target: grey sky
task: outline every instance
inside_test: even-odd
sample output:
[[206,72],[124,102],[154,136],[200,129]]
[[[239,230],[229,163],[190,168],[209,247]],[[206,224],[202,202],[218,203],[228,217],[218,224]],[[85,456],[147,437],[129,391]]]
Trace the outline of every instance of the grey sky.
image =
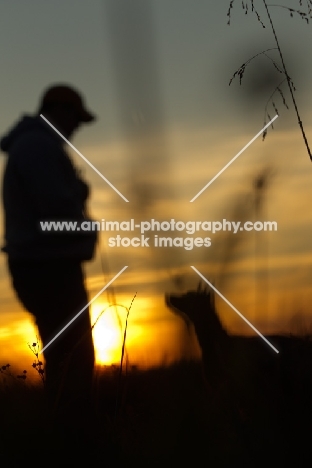
[[[129,91],[135,92],[135,75],[140,89],[140,76],[146,76],[148,66],[156,75],[150,92],[154,93],[156,84],[161,101],[158,106],[163,108],[159,113],[166,123],[179,122],[195,125],[220,127],[221,122],[227,123],[239,120],[241,124],[249,122],[251,107],[246,104],[251,101],[246,89],[237,90],[237,82],[229,88],[228,83],[232,73],[250,56],[266,48],[275,46],[270,29],[263,29],[253,14],[244,15],[240,2],[233,4],[231,26],[226,25],[229,1],[167,0],[148,1],[142,0],[131,1],[131,5],[140,13],[126,16],[128,2],[107,0],[86,2],[78,0],[43,2],[39,0],[30,0],[26,2],[1,2],[0,10],[2,19],[0,49],[2,60],[2,78],[1,82],[2,112],[0,127],[4,129],[23,111],[34,111],[40,94],[45,87],[55,81],[70,81],[85,93],[88,103],[99,114],[99,122],[84,134],[77,136],[77,140],[102,141],[116,136],[120,111],[116,103],[125,105],[116,82],[115,70],[121,74],[124,57],[131,65],[131,48],[146,34],[148,40],[146,47],[152,46],[150,56],[144,45],[140,44],[145,57],[135,57],[137,69],[128,83]],[[297,93],[301,99],[304,86],[311,81],[311,65],[309,61],[312,28],[298,17],[290,18],[287,11],[275,8],[272,13],[283,50],[290,66],[289,74],[303,86]],[[111,36],[122,38],[128,32],[122,26],[133,21],[134,25],[146,24],[145,18],[150,20],[149,30],[141,28],[128,44],[128,48],[123,44],[119,49],[125,55],[115,56],[118,43],[112,41]],[[253,102],[252,106],[262,112],[262,103]],[[123,82],[126,91],[127,75],[116,79]],[[246,73],[246,83],[250,74],[254,74],[251,67]],[[284,1],[283,4],[295,5],[299,2]],[[263,16],[262,2],[255,2],[260,5],[259,11]],[[124,70],[127,71],[127,64],[124,60]]]

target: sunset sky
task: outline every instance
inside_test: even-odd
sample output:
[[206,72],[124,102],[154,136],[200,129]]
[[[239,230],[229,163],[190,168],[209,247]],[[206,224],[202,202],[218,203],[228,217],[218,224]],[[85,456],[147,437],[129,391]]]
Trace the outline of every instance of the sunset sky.
[[[35,113],[43,90],[55,82],[72,84],[83,93],[87,106],[99,117],[95,124],[83,127],[73,138],[72,143],[130,202],[126,202],[70,148],[69,152],[91,187],[89,210],[92,218],[118,221],[167,220],[173,219],[177,221],[268,220],[277,222],[278,232],[210,233],[200,232],[189,237],[211,237],[211,247],[140,248],[108,247],[107,240],[113,233],[101,233],[96,258],[85,265],[90,300],[127,264],[127,269],[113,284],[116,302],[128,307],[137,291],[129,316],[128,343],[129,360],[135,364],[154,365],[199,352],[192,340],[191,345],[183,321],[165,307],[164,292],[182,292],[195,287],[200,279],[189,266],[194,266],[213,282],[223,295],[263,333],[292,331],[311,322],[312,214],[310,207],[312,192],[312,168],[286,84],[280,85],[290,110],[285,108],[278,92],[273,96],[280,115],[263,143],[261,136],[191,204],[190,200],[263,128],[265,104],[283,77],[268,58],[260,55],[247,66],[241,87],[237,78],[228,86],[233,73],[250,58],[262,51],[276,47],[262,3],[254,1],[266,29],[250,10],[246,16],[240,1],[234,3],[231,13],[231,24],[227,26],[229,1],[185,0],[86,1],[76,0],[45,2],[30,0],[26,2],[1,2],[0,52],[2,59],[0,91],[1,97],[0,132],[3,136],[22,115]],[[295,14],[292,19],[286,9],[271,7],[271,12],[288,71],[296,87],[295,95],[307,137],[312,148],[312,66],[311,61],[312,27]],[[6,256],[0,256],[0,363],[32,361],[26,342],[33,342],[35,331],[31,319],[16,299],[6,267]],[[111,307],[98,322],[95,337],[99,361],[109,363],[119,360],[121,335],[115,313]],[[222,300],[216,299],[221,318],[231,332],[250,333],[250,329]],[[253,202],[254,180],[267,166],[271,173],[261,206],[258,211]],[[105,291],[92,307],[93,321],[111,299]],[[281,4],[299,8],[299,2],[283,0]],[[277,50],[267,53],[280,66]],[[3,172],[7,156],[1,154],[0,163]],[[270,103],[267,110],[272,117],[276,114]],[[125,319],[125,309],[119,306],[121,320]],[[171,237],[181,237],[176,231]],[[3,222],[0,233],[3,239]]]

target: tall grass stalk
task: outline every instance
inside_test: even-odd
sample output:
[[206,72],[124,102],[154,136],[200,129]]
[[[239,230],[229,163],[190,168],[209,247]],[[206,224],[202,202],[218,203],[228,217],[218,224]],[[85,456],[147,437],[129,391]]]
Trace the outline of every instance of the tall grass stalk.
[[298,121],[299,126],[301,130],[304,141],[311,161],[312,161],[312,156],[311,151],[309,147],[308,141],[306,137],[302,122],[297,105],[294,95],[291,80],[286,68],[285,61],[283,55],[277,36],[271,16],[269,10],[266,0],[263,1],[270,23],[275,40],[280,57],[284,72],[287,81],[288,87],[296,113]]
[[[270,12],[269,7],[278,7],[283,8],[289,11],[292,18],[294,14],[297,14],[309,24],[309,19],[312,19],[312,0],[306,0],[308,9],[308,13],[281,5],[268,4],[266,0],[262,0],[272,31],[280,58],[282,67],[282,71],[273,59],[265,53],[273,49],[266,50],[257,54],[245,63],[235,72],[230,81],[230,85],[235,76],[239,76],[241,82],[246,67],[250,62],[252,60],[262,54],[272,61],[275,68],[281,73],[285,75],[288,87],[296,114],[301,133],[311,161],[312,161],[312,155],[299,112],[296,100],[294,96],[295,87],[291,78],[287,70],[284,58],[276,32],[276,31]],[[283,99],[283,104],[288,108],[280,86],[285,80],[285,78],[275,89],[269,99],[270,101],[272,99],[274,94],[278,91]],[[251,7],[251,11],[255,13],[259,22],[260,22],[263,28],[266,28],[260,16],[254,5],[254,0],[250,0]],[[231,0],[227,14],[228,18],[228,23],[230,26],[231,11],[235,0]],[[246,15],[248,12],[248,1],[242,1],[242,5]],[[272,100],[272,105],[276,113],[278,113],[275,103]],[[302,6],[303,1],[299,0],[299,5]],[[271,120],[270,116],[266,111],[266,115]],[[263,140],[266,135],[266,130],[263,135]]]
[[129,308],[125,307],[127,311],[123,339],[121,352],[121,356],[119,374],[117,392],[116,400],[115,415],[115,422],[116,420],[118,414],[119,400],[121,387],[122,379],[123,362],[125,349],[126,340],[128,324],[128,320],[130,311],[135,298],[136,298],[137,294],[137,292],[136,292],[132,300]]

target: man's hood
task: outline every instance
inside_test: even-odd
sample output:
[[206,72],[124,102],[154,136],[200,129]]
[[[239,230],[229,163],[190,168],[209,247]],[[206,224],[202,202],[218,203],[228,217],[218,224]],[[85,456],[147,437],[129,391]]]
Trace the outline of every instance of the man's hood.
[[4,152],[9,152],[11,147],[15,142],[24,132],[35,131],[47,131],[43,124],[42,119],[38,116],[31,116],[25,115],[10,129],[6,135],[4,135],[0,141],[0,149]]

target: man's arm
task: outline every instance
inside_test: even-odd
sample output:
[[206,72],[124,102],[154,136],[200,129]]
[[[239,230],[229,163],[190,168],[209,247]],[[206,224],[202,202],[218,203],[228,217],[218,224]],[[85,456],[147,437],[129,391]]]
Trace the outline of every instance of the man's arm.
[[32,200],[33,207],[37,213],[39,217],[45,218],[76,219],[82,218],[83,207],[84,203],[81,182],[77,177],[71,162],[62,148],[58,143],[39,135],[39,136],[30,135],[22,139],[16,146],[12,152],[12,163],[25,190]]

